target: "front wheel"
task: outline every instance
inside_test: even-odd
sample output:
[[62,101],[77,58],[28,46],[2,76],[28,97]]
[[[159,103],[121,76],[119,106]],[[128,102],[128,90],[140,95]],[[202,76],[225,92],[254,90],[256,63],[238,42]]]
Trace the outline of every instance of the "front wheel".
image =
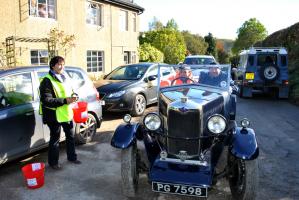
[[228,159],[228,160],[230,168],[230,173],[228,179],[233,199],[238,200],[252,200],[256,199],[258,187],[258,161],[257,159],[253,160],[246,160],[238,159],[232,156]]
[[123,149],[121,153],[121,179],[122,191],[123,195],[129,198],[135,197],[137,191],[139,175],[138,173],[137,162],[137,145],[136,143],[125,149]]
[[139,116],[143,114],[146,108],[146,101],[145,97],[141,94],[137,94],[134,101],[133,109],[131,113],[134,116]]

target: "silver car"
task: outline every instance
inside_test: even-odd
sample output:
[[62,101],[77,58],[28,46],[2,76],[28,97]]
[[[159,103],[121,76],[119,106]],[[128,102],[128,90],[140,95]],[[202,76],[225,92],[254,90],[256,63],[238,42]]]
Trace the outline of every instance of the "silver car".
[[[50,139],[50,132],[47,126],[42,121],[42,117],[39,113],[39,80],[49,72],[49,66],[43,66],[41,67],[23,67],[6,70],[0,70],[0,164],[2,164],[13,159],[23,156],[47,146]],[[76,138],[78,143],[86,143],[91,141],[96,133],[96,129],[100,127],[102,120],[102,108],[99,99],[99,95],[93,84],[85,72],[81,68],[71,67],[66,67],[66,71],[73,80],[73,89],[79,96],[79,100],[88,101],[88,118],[87,122],[75,125]],[[63,134],[61,134],[61,142],[65,139]]]

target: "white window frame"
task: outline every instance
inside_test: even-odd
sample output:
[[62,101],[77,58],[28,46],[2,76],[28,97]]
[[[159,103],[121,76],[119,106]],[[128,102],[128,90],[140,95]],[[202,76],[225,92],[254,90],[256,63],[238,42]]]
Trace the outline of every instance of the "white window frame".
[[[53,19],[57,19],[57,1],[55,0],[43,0],[46,2],[41,2],[41,0],[35,0],[36,2],[34,6],[32,3],[33,0],[29,0],[28,2],[29,8],[29,15],[35,17],[44,18]],[[49,17],[49,8],[52,7],[53,9],[53,17]],[[42,7],[44,7],[44,15],[41,15],[42,11]],[[50,5],[49,6],[49,1],[53,1],[54,4]]]
[[[91,25],[102,26],[103,26],[103,5],[101,4],[90,1],[86,1],[86,23]],[[94,12],[96,13],[93,13]],[[96,16],[93,16],[94,15]]]
[[123,56],[124,60],[124,64],[130,64],[131,63],[131,59],[130,55],[131,57],[131,52],[129,51],[124,51],[123,54],[124,58]]
[[87,50],[86,56],[87,66],[87,72],[103,72],[104,64],[104,51],[94,50]]
[[[46,61],[48,62],[44,63],[41,63],[41,58],[47,58],[48,60],[49,53],[48,50],[40,49],[34,49],[30,50],[30,61],[31,65],[48,65],[49,60]],[[32,58],[37,58],[38,60],[38,62],[36,63],[32,63]],[[35,51],[37,51],[37,56],[32,56],[32,52]],[[44,54],[45,53],[47,54]],[[42,55],[43,54],[45,55]]]
[[124,10],[120,10],[119,13],[119,29],[122,31],[128,31],[128,11]]
[[137,58],[136,51],[131,51],[131,63],[137,63]]
[[133,13],[133,19],[132,17],[133,21],[132,19],[133,22],[132,28],[133,26],[133,32],[137,32],[137,14],[135,13]]

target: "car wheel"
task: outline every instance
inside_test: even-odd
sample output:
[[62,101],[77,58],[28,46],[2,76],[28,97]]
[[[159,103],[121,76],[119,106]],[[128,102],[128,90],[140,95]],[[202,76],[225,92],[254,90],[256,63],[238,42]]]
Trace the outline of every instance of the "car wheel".
[[88,113],[88,118],[86,122],[84,123],[77,123],[76,125],[75,132],[75,136],[77,143],[84,144],[91,142],[95,135],[96,134],[97,124],[96,118],[90,113]]
[[146,101],[145,97],[141,94],[137,94],[135,97],[133,108],[132,112],[130,113],[134,116],[139,116],[143,114],[146,108]]
[[135,143],[133,144],[127,148],[122,150],[121,155],[121,180],[122,191],[123,195],[129,198],[131,198],[135,197],[137,191],[139,175],[137,165],[138,167],[137,160],[137,144]]
[[256,159],[252,160],[248,160],[236,159],[236,158],[232,156],[231,155],[229,159],[230,173],[228,179],[233,199],[238,200],[252,200],[256,199],[257,192],[258,188],[258,160]]
[[263,73],[261,74],[264,79],[264,80],[269,81],[275,81],[279,76],[279,70],[277,66],[267,66],[263,67],[261,71]]

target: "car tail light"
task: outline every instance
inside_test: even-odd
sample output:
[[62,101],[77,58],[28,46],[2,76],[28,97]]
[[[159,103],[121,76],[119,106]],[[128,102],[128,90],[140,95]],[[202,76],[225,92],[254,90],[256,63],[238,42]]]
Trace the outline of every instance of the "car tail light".
[[281,82],[285,85],[288,85],[289,84],[288,80],[284,80]]
[[99,101],[100,100],[100,96],[99,93],[95,87],[93,85],[93,88],[96,94],[96,100]]

